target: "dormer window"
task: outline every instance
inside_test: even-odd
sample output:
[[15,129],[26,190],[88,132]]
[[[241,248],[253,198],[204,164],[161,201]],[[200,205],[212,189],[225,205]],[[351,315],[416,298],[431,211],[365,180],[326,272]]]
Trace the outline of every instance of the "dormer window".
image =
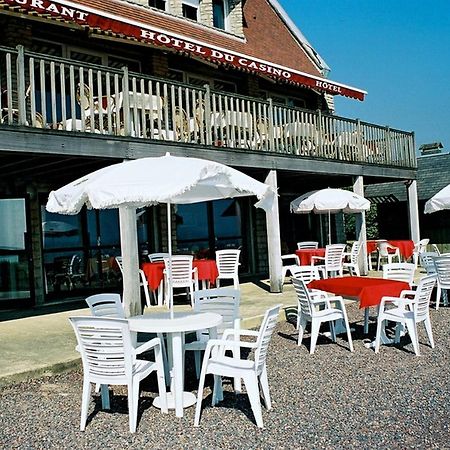
[[165,11],[166,9],[166,0],[148,0],[148,5],[151,7]]
[[183,0],[182,3],[182,11],[183,17],[193,20],[198,21],[199,0]]
[[226,11],[225,0],[213,0],[212,5],[213,3],[213,27],[225,30],[226,28],[226,16],[227,12]]

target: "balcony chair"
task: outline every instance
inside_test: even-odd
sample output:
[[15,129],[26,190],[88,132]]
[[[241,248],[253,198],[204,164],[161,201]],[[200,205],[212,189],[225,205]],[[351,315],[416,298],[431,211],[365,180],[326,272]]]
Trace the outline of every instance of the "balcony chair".
[[[314,353],[319,332],[320,326],[323,322],[330,322],[332,342],[336,342],[336,338],[334,325],[334,321],[343,319],[345,325],[350,351],[354,351],[350,328],[344,303],[342,297],[338,296],[327,296],[326,293],[319,291],[310,291],[303,280],[295,278],[291,278],[297,295],[298,309],[297,328],[299,332],[298,337],[298,347],[302,342],[304,332],[307,322],[311,322],[311,335],[310,354]],[[331,307],[331,302],[338,303],[339,307],[335,308]],[[321,310],[315,307],[323,307]]]
[[302,242],[297,242],[297,247],[299,250],[306,249],[317,249],[318,247],[318,242],[314,241],[300,241]]
[[437,282],[436,305],[436,310],[439,309],[439,306],[441,295],[442,294],[444,306],[448,306],[448,290],[450,290],[450,256],[442,256],[434,258],[434,264],[436,269],[437,277]]
[[193,268],[193,255],[173,255],[170,257],[164,257],[166,286],[164,290],[166,298],[166,303],[169,304],[169,281],[171,282],[172,292],[176,288],[187,288],[189,292],[188,296],[192,307],[194,306],[194,292],[199,289],[198,280],[198,273],[197,268]]
[[[377,243],[378,251],[377,270],[380,271],[381,262],[382,258],[387,258],[388,264],[392,263],[395,257],[399,263],[401,262],[400,251],[398,247],[393,246],[386,241],[381,241]],[[388,251],[392,249],[392,252]]]
[[216,280],[216,286],[220,288],[220,279],[229,279],[233,280],[233,285],[235,289],[240,289],[238,272],[239,260],[241,250],[235,249],[230,250],[220,250],[216,251],[216,262],[219,275]]
[[282,264],[282,281],[283,285],[286,277],[288,272],[292,275],[294,270],[298,267],[300,267],[300,262],[299,257],[295,254],[287,254],[281,256]]
[[427,251],[427,244],[428,246],[430,240],[428,239],[421,239],[419,242],[414,245],[413,256],[413,261],[416,267],[417,267],[419,260],[420,254]]
[[[140,286],[141,287],[143,287],[147,307],[151,306],[150,296],[149,291],[148,282],[144,272],[140,269],[139,268]],[[121,256],[116,256],[115,259],[120,270],[123,277],[123,260]]]
[[[168,413],[163,362],[160,339],[155,338],[140,346],[135,349],[132,346],[128,321],[123,319],[94,317],[72,317],[70,320],[75,332],[81,354],[84,372],[80,430],[84,432],[87,419],[91,387],[91,383],[102,385],[126,385],[128,390],[129,428],[130,432],[136,432],[140,381],[154,371],[157,372],[158,389],[162,407],[161,412]],[[155,361],[137,359],[137,355],[151,349],[155,351]]]
[[383,278],[391,280],[403,281],[407,283],[412,287],[414,283],[414,278],[416,266],[412,263],[393,263],[389,264],[383,264]]
[[[199,313],[211,312],[219,314],[223,317],[223,322],[217,328],[217,333],[219,340],[226,329],[233,329],[238,333],[237,340],[239,340],[240,318],[239,312],[240,300],[240,291],[232,288],[218,288],[214,289],[205,289],[194,292],[194,312]],[[201,351],[205,351],[209,336],[207,330],[201,330],[197,332],[196,340],[190,343],[185,344],[184,350],[190,351],[194,351],[196,375],[199,380],[201,361]],[[232,354],[236,353],[234,348]]]
[[[429,304],[433,289],[436,284],[436,275],[428,275],[421,279],[415,291],[409,290],[402,291],[399,297],[383,297],[380,304],[377,322],[377,330],[375,342],[375,353],[379,353],[382,327],[384,321],[390,321],[405,325],[410,336],[416,356],[420,354],[419,349],[419,344],[417,332],[417,323],[424,322],[431,348],[434,348],[434,344],[429,313]],[[397,324],[395,338],[395,343],[398,343],[400,339],[400,328]],[[386,308],[386,306],[393,303],[395,307]]]
[[343,276],[343,257],[346,246],[345,244],[331,244],[326,246],[325,257],[313,256],[311,259],[311,264],[314,265],[316,261],[321,261],[324,263],[317,265],[318,269],[321,271],[324,278],[328,278],[329,273],[336,274],[341,277]]
[[351,275],[360,276],[359,259],[360,252],[361,250],[361,246],[360,242],[356,241],[352,245],[350,253],[344,253],[344,258],[347,257],[350,259],[350,262],[343,262],[343,271],[348,270]]
[[[242,341],[233,340],[235,333],[234,329],[225,330],[221,339],[209,340],[205,351],[200,378],[195,415],[194,426],[199,426],[205,377],[209,373],[214,375],[214,387],[212,397],[212,406],[215,406],[217,402],[223,400],[221,376],[243,379],[250,402],[257,426],[263,428],[263,421],[260,400],[260,388],[267,409],[271,409],[271,404],[267,374],[266,359],[269,343],[277,322],[281,305],[276,305],[266,311],[259,331],[245,330],[240,330],[240,336],[256,337],[256,342]],[[225,355],[226,351],[232,348],[240,349],[241,347],[255,349],[255,360],[239,359]]]

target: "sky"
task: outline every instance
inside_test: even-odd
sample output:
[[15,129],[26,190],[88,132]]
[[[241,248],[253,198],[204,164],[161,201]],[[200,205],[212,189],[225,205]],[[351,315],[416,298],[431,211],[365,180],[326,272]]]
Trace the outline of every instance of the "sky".
[[328,79],[362,89],[368,92],[364,102],[344,97],[335,96],[336,114],[405,131],[415,131],[416,150],[423,143],[442,142],[445,151],[450,152],[450,0],[278,0],[286,12],[331,69]]

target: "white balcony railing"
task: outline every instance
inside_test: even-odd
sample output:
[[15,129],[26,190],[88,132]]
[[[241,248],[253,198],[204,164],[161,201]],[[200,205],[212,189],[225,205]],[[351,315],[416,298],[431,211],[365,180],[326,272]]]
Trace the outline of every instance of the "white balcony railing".
[[18,50],[0,47],[0,98],[1,124],[16,125],[74,132],[80,132],[179,142],[192,144],[288,154],[304,157],[415,168],[416,164],[413,133],[401,131],[323,113],[277,105],[270,101],[212,91],[208,87],[198,88],[140,74],[128,73],[128,69],[117,70],[39,54],[27,53],[19,45]]

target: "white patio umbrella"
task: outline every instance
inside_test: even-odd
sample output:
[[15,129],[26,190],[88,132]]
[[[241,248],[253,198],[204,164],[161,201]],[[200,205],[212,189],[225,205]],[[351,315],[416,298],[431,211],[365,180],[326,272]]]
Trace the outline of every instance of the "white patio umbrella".
[[426,214],[435,212],[440,211],[446,209],[450,209],[450,184],[449,184],[438,192],[430,199],[425,203],[425,212]]
[[[171,221],[170,204],[185,204],[244,196],[256,196],[259,200],[256,206],[267,210],[272,207],[275,193],[271,187],[225,165],[212,161],[194,158],[171,156],[168,152],[165,156],[144,158],[112,165],[89,174],[51,193],[46,207],[48,211],[64,214],[77,214],[84,205],[96,209],[119,208],[121,232],[121,246],[124,268],[124,304],[129,315],[137,314],[137,304],[132,302],[139,290],[136,221],[136,208],[167,203],[168,241],[169,254],[172,255],[171,240]],[[171,296],[169,304],[172,310],[173,300]]]
[[294,200],[290,203],[290,210],[294,213],[328,213],[328,237],[329,245],[331,242],[331,224],[330,217],[331,213],[336,213],[340,212],[349,213],[359,213],[367,210],[371,207],[369,200],[353,192],[341,189],[329,188],[319,190],[311,191],[304,194]]

